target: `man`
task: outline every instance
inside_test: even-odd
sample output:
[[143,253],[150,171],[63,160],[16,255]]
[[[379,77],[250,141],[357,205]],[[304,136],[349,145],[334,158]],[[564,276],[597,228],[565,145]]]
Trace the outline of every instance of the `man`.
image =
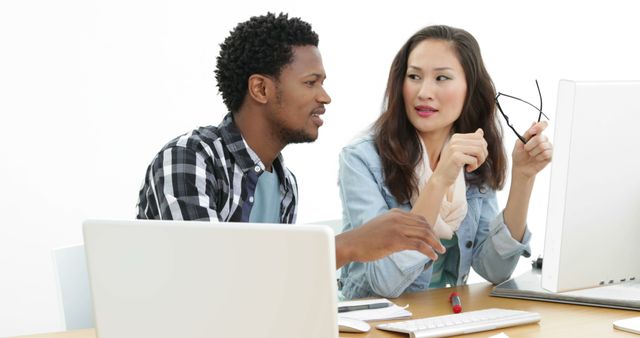
[[[325,108],[332,100],[322,86],[326,77],[318,47],[318,37],[309,24],[297,18],[269,13],[239,24],[224,41],[217,59],[216,81],[229,112],[218,127],[203,127],[174,139],[160,151],[149,166],[139,196],[137,218],[144,219],[208,220],[243,222],[293,223],[296,217],[297,185],[295,177],[284,165],[281,150],[290,143],[312,142],[317,138]],[[442,253],[444,249],[424,218],[397,209],[377,217],[357,229],[336,236],[336,252],[337,268],[351,261],[363,262],[378,259],[397,251],[411,249],[420,251],[434,260],[437,256],[433,248]]]

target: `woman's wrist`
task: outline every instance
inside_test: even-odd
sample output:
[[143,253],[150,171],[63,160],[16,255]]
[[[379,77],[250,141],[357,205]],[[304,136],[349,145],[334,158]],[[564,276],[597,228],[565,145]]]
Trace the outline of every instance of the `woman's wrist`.
[[418,198],[412,206],[411,212],[422,216],[427,219],[428,223],[433,227],[435,223],[442,201],[449,186],[444,182],[434,173],[421,188]]
[[535,179],[536,174],[530,174],[528,173],[524,170],[518,170],[520,169],[514,167],[512,171],[512,182],[516,181],[520,183],[532,183],[536,180]]
[[424,188],[424,189],[428,189],[427,186],[431,186],[429,190],[436,192],[434,191],[446,191],[449,187],[452,184],[448,184],[442,178],[435,173],[428,179]]

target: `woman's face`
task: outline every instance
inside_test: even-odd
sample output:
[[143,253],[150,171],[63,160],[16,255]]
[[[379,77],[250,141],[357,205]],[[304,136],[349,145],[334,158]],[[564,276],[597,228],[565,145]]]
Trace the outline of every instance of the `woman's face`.
[[453,124],[461,114],[466,94],[467,86],[464,71],[450,42],[434,39],[427,39],[417,44],[408,57],[407,67],[403,87],[403,95],[407,117],[421,135],[450,135]]

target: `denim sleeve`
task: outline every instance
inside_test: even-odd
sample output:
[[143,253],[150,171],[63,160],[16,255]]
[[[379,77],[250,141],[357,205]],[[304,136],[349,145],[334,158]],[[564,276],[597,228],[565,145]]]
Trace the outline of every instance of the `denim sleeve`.
[[[340,153],[339,183],[340,193],[347,230],[354,229],[375,217],[388,211],[390,207],[384,197],[383,182],[379,182],[373,171],[377,166],[365,157],[369,154],[359,148],[347,147]],[[363,264],[363,269],[353,269],[360,272],[347,276],[351,283],[370,290],[376,294],[384,297],[393,298],[400,296],[403,292],[431,263],[430,259],[418,251],[407,250],[398,252],[379,260],[371,262],[353,264]]]
[[487,280],[494,284],[498,284],[509,279],[519,260],[520,256],[529,257],[531,250],[529,244],[531,238],[531,234],[527,226],[522,242],[516,241],[512,236],[504,221],[503,211],[498,214],[497,199],[493,190],[483,200],[476,240],[477,245],[473,254],[473,267],[475,271]]

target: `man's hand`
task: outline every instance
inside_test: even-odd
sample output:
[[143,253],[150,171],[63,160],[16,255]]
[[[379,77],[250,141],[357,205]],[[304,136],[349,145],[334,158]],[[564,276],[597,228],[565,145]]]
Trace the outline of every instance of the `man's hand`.
[[355,229],[336,236],[336,262],[338,268],[351,261],[362,262],[377,260],[398,251],[407,250],[417,250],[434,260],[438,257],[437,252],[443,254],[446,250],[424,217],[397,209],[392,210],[375,218]]

